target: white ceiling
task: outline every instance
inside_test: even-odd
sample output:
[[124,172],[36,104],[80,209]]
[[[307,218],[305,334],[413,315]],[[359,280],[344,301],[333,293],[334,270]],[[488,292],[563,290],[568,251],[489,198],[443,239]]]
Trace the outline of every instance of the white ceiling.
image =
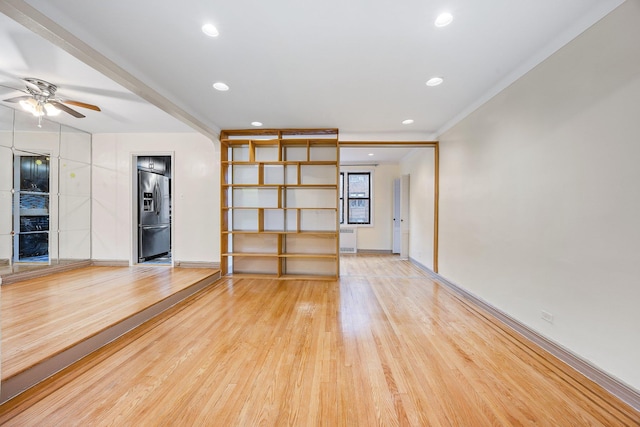
[[[20,86],[20,77],[37,77],[59,85],[59,95],[101,106],[102,113],[85,110],[86,119],[59,116],[62,122],[93,133],[114,132],[179,132],[194,129],[214,137],[220,129],[249,128],[252,121],[260,121],[270,128],[297,128],[324,127],[339,128],[342,138],[351,140],[434,139],[445,130],[620,4],[622,0],[452,0],[448,1],[334,0],[182,0],[178,2],[70,0],[0,0],[0,10],[28,27],[0,14],[0,84]],[[454,14],[453,24],[437,29],[432,23],[442,10]],[[206,22],[215,23],[221,34],[216,38],[206,37],[199,29]],[[429,88],[424,82],[434,75],[446,79],[441,86]],[[215,91],[211,84],[222,80],[232,88],[226,92]],[[1,100],[19,94],[0,87]],[[416,121],[409,126],[400,123],[408,117]]]
[[404,146],[398,147],[354,147],[340,147],[340,163],[343,165],[356,165],[365,164],[369,165],[390,164],[395,164],[400,162],[405,156],[412,155],[421,155],[428,152],[432,153],[434,148],[428,147],[408,147]]

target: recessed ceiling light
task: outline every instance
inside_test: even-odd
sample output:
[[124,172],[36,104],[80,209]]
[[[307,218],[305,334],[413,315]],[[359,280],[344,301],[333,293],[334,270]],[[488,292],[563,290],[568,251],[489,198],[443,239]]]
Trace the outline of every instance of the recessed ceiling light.
[[229,90],[229,86],[226,84],[221,82],[217,82],[213,84],[213,86],[216,90],[223,91],[227,91]]
[[255,122],[251,122],[251,125],[256,127],[260,127],[263,126],[263,123],[258,121],[253,121]]
[[219,32],[215,26],[211,24],[206,24],[201,27],[204,34],[211,37],[217,37],[219,34]]
[[405,119],[407,120],[403,120],[402,123],[404,125],[408,125],[414,123],[414,120],[412,119]]
[[374,153],[368,153],[368,156],[374,156]]
[[445,13],[441,13],[436,19],[434,23],[435,27],[444,27],[448,25],[452,22],[453,18],[453,17],[450,13],[446,12]]
[[427,86],[431,86],[431,87],[439,85],[444,82],[443,78],[439,77],[432,77],[434,78],[430,78],[426,83]]

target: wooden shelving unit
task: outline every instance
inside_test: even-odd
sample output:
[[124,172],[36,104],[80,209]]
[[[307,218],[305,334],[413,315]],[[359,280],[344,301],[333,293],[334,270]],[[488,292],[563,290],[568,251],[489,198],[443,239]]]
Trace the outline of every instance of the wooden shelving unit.
[[336,279],[339,273],[338,201],[339,153],[337,129],[282,129],[278,130],[237,130],[221,132],[221,266],[222,274],[265,275],[281,278],[293,278]]

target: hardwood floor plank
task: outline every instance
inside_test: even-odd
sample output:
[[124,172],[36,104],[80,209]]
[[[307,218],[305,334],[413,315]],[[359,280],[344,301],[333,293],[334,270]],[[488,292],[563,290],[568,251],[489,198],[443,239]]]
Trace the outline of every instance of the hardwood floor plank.
[[224,278],[215,285],[169,310],[166,316],[150,321],[44,384],[23,398],[25,403],[0,407],[0,422],[27,426],[72,425],[213,425],[236,426],[270,425],[393,426],[627,426],[640,425],[640,415],[570,372],[561,363],[499,324],[425,276],[419,269],[392,256],[359,256],[340,261],[345,270],[339,281],[322,281]]

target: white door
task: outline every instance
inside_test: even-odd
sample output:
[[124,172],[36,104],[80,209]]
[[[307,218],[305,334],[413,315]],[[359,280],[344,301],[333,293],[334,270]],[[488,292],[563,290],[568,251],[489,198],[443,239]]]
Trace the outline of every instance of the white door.
[[408,259],[409,255],[409,175],[404,175],[400,178],[394,180],[394,193],[393,220],[393,253],[399,253],[401,258]]
[[393,194],[393,226],[392,253],[399,254],[401,250],[401,229],[400,225],[401,207],[400,197],[401,183],[401,179],[397,178],[399,179],[394,179]]
[[404,175],[401,177],[400,200],[400,217],[401,225],[400,223],[401,231],[401,246],[400,257],[403,259],[409,259],[409,204],[410,203],[409,196],[409,175]]

